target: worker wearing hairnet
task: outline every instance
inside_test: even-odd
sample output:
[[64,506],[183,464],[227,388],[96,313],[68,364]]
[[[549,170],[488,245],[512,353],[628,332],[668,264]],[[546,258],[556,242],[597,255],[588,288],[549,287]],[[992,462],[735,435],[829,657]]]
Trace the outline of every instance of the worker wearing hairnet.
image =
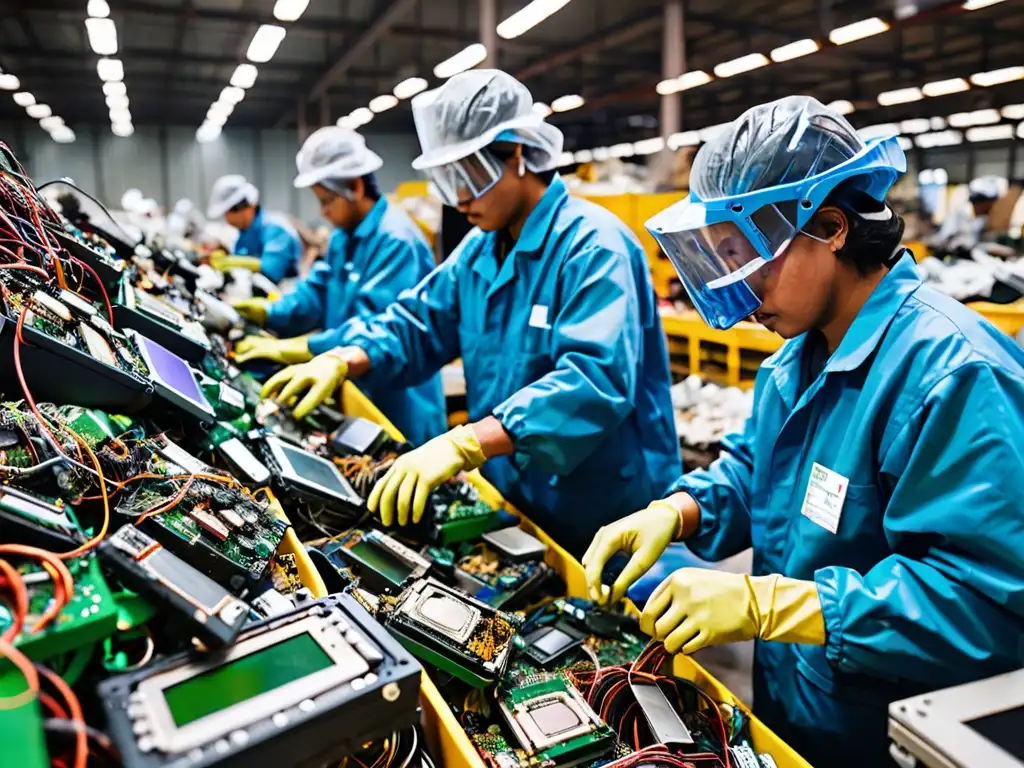
[[[310,135],[296,156],[297,174],[293,184],[298,188],[312,188],[325,218],[336,227],[329,240],[326,257],[315,264],[309,275],[290,293],[272,303],[264,299],[249,299],[234,305],[245,316],[285,338],[249,337],[240,341],[235,350],[238,362],[261,358],[285,364],[301,363],[338,346],[338,328],[351,318],[368,318],[382,311],[404,291],[412,288],[434,268],[431,249],[417,224],[398,206],[389,204],[379,189],[375,174],[383,165],[382,159],[366,146],[363,136],[350,129],[329,125]],[[359,383],[369,397],[413,444],[421,444],[446,429],[446,407],[439,373],[400,386],[386,378],[366,379]],[[298,336],[318,328],[323,330],[308,336]],[[302,417],[311,407],[297,412]]]
[[533,113],[530,92],[510,75],[497,70],[475,70],[454,76],[435,92],[413,101],[413,114],[423,152],[412,165],[426,172],[448,204],[458,207],[476,227],[449,258],[412,291],[406,292],[381,315],[349,321],[338,336],[338,349],[271,379],[263,393],[314,400],[344,377],[412,384],[432,375],[451,359],[463,357],[470,425],[460,426],[398,459],[367,500],[386,525],[420,520],[432,489],[461,471],[480,467],[490,481],[570,550],[580,553],[599,525],[623,515],[636,495],[650,500],[662,492],[680,468],[670,400],[666,349],[643,249],[627,228],[604,209],[570,195],[553,169],[562,144],[561,133]]
[[939,229],[927,242],[932,248],[948,252],[970,250],[990,234],[994,240],[995,233],[989,232],[988,217],[994,204],[1007,190],[1007,180],[994,176],[984,176],[973,179],[968,186],[968,199],[963,204],[954,207],[948,212]]
[[[810,97],[791,97],[749,110],[700,150],[692,167],[689,197],[652,218],[646,225],[673,262],[696,309],[714,328],[727,328],[750,315],[789,341],[758,371],[753,414],[742,433],[727,437],[717,462],[679,478],[666,498],[600,531],[584,558],[588,585],[593,595],[617,600],[673,540],[681,539],[700,557],[716,561],[753,546],[753,576],[685,567],[663,581],[644,607],[640,626],[674,652],[690,653],[704,646],[755,638],[755,704],[757,713],[814,766],[887,765],[886,714],[889,701],[1022,666],[1024,656],[1024,497],[1009,479],[1024,476],[1024,351],[972,310],[922,285],[910,255],[900,245],[902,222],[884,199],[906,162],[896,137],[863,142],[845,119]],[[617,550],[633,555],[609,592],[601,582],[602,567]]]
[[230,225],[239,230],[239,235],[233,247],[231,255],[216,254],[210,259],[211,266],[222,271],[237,268],[259,271],[274,282],[296,275],[302,252],[301,241],[295,229],[284,215],[264,210],[260,205],[258,189],[241,175],[233,174],[220,177],[212,187],[207,214],[210,219],[223,218]]

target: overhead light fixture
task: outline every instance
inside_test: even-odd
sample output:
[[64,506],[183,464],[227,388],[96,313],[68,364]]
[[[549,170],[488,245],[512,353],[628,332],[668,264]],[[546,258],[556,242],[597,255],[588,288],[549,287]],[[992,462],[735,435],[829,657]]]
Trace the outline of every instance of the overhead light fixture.
[[122,62],[118,59],[110,58],[101,58],[97,64],[97,73],[101,80],[105,82],[123,81],[124,77],[124,71]]
[[52,116],[45,117],[39,120],[40,127],[49,132],[51,132],[59,128],[64,125],[64,119],[55,115],[50,115]]
[[309,0],[277,0],[273,10],[273,14],[276,19],[287,22],[293,22],[300,18],[309,4]]
[[656,137],[638,141],[633,144],[633,151],[635,155],[648,155],[658,153],[664,149],[666,143],[664,137]]
[[1003,0],[967,0],[962,4],[962,8],[967,11],[972,11],[991,6],[1003,2]]
[[807,38],[784,45],[774,49],[770,53],[770,58],[775,62],[783,62],[811,54],[820,50],[820,45],[818,41]]
[[97,55],[108,56],[116,54],[118,46],[116,25],[111,18],[87,18],[85,22],[90,46]]
[[574,159],[576,163],[588,163],[593,161],[593,151],[585,149],[575,152]]
[[829,33],[829,40],[836,45],[843,45],[887,31],[891,26],[878,17],[872,17],[845,26],[834,29]]
[[122,82],[118,81],[116,82],[108,82],[104,83],[102,89],[105,96],[122,96],[126,95],[126,85]]
[[672,94],[678,92],[678,82],[677,78],[670,78],[661,81],[657,84],[655,89],[658,94],[663,96]]
[[16,92],[12,98],[16,104],[23,107],[27,107],[35,103],[35,98],[30,92]]
[[550,107],[553,112],[564,112],[579,108],[584,105],[585,101],[583,97],[577,94],[566,94],[552,101]]
[[887,124],[876,124],[863,127],[857,130],[858,135],[863,139],[880,138],[887,138],[900,133],[900,125],[896,123],[889,123]]
[[609,147],[609,156],[613,158],[621,158],[630,157],[634,155],[633,145],[630,143],[620,143]]
[[930,129],[933,131],[943,131],[946,127],[946,122],[944,118],[940,117],[931,117],[930,120]]
[[438,64],[433,71],[435,76],[440,79],[447,79],[463,71],[473,68],[485,60],[487,56],[486,47],[480,43],[474,43],[447,59]]
[[52,112],[51,108],[46,104],[36,103],[38,104],[33,104],[26,107],[26,111],[29,117],[36,119],[45,118],[51,116]]
[[924,95],[928,97],[936,97],[951,94],[968,90],[971,85],[963,78],[958,78],[960,77],[928,83],[922,86],[921,90]]
[[532,112],[542,118],[545,118],[551,114],[552,110],[549,105],[543,102],[534,102],[532,108]]
[[399,103],[399,99],[392,94],[382,94],[371,100],[368,105],[370,110],[375,113],[381,113],[393,108]]
[[196,131],[196,138],[199,143],[208,143],[217,139],[221,133],[221,127],[211,123],[205,123]]
[[660,82],[656,88],[659,94],[666,95],[691,89],[711,82],[713,77],[702,70],[694,70],[684,73],[678,77],[665,80]]
[[20,79],[13,74],[5,73],[0,75],[0,90],[15,91],[20,87]]
[[917,101],[922,99],[923,95],[921,89],[916,87],[908,87],[880,93],[877,98],[878,103],[882,106],[889,106]]
[[51,137],[55,142],[64,144],[67,143],[73,143],[76,137],[73,130],[66,126],[62,126],[50,132]]
[[560,168],[565,167],[574,163],[574,156],[572,152],[565,151],[560,153],[557,159],[556,165]]
[[231,86],[243,89],[251,88],[254,84],[258,74],[258,68],[252,64],[246,63],[241,63],[235,69],[229,81]]
[[930,121],[928,118],[917,118],[915,119],[909,119],[901,121],[899,125],[901,134],[917,134],[927,132],[931,130]]
[[1017,138],[1024,138],[1024,122],[1018,124],[1016,131]]
[[241,102],[245,96],[245,90],[239,87],[231,86],[225,86],[222,90],[217,100],[223,103],[235,105]]
[[610,151],[608,147],[597,147],[592,150],[593,154],[593,158],[595,162],[603,162],[608,160],[610,156]]
[[260,63],[269,62],[273,57],[286,34],[285,27],[269,24],[263,24],[258,29],[248,47],[246,56],[249,61]]
[[349,115],[347,115],[340,118],[336,121],[336,125],[343,128],[354,130],[360,127],[360,123]]
[[523,34],[549,17],[568,4],[569,0],[534,0],[526,6],[499,23],[496,29],[498,35],[504,39],[513,39]]
[[208,114],[208,113],[204,122],[221,127],[227,122],[228,116],[221,113]]
[[957,128],[965,128],[973,126],[992,124],[1000,122],[1001,117],[999,111],[994,109],[982,109],[969,112],[962,112],[949,115],[947,119],[950,126]]
[[87,6],[87,16],[94,18],[107,18],[110,13],[110,9],[106,0],[89,0]]
[[936,147],[953,146],[961,144],[963,140],[963,136],[959,131],[951,130],[927,133],[918,135],[914,140],[916,145],[920,148],[927,149]]
[[988,87],[1018,80],[1024,78],[1024,66],[1014,66],[975,74],[970,77],[971,82],[975,85],[982,87]]
[[393,95],[399,99],[407,99],[423,91],[428,87],[428,83],[424,78],[418,77],[410,77],[397,84],[393,89]]
[[131,122],[131,114],[129,110],[124,108],[114,109],[109,110],[109,115],[111,123],[127,123]]
[[120,96],[110,96],[106,97],[105,101],[109,110],[120,109],[129,109],[129,100],[127,96],[122,95]]
[[119,123],[113,123],[111,127],[113,133],[119,137],[129,137],[133,135],[134,131],[134,125],[130,122]]
[[753,53],[716,65],[713,69],[715,76],[722,78],[726,78],[762,67],[769,63],[769,59],[760,53]]
[[836,100],[829,103],[826,107],[842,115],[852,114],[855,110],[854,104],[848,100]]
[[908,151],[913,148],[913,143],[911,139],[905,136],[898,136],[898,142],[899,146],[905,151]]
[[229,103],[219,101],[213,103],[208,110],[207,115],[208,118],[212,116],[223,116],[225,119],[233,113],[234,105]]
[[999,110],[1002,117],[1009,120],[1024,120],[1024,104],[1017,104],[1015,105],[1008,105]]
[[688,146],[697,146],[700,142],[700,135],[698,131],[686,131],[672,134],[668,139],[668,147],[673,150]]
[[1014,135],[1014,127],[1009,124],[1003,124],[1001,125],[990,125],[971,128],[966,131],[966,138],[968,142],[977,142],[1012,139]]
[[349,116],[354,120],[357,121],[360,126],[368,123],[374,118],[374,113],[369,109],[365,107],[361,107],[352,111]]

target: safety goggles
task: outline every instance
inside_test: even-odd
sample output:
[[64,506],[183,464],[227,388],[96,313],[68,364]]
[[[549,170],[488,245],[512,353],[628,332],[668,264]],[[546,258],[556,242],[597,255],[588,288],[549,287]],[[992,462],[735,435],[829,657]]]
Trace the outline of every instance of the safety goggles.
[[486,149],[481,149],[461,159],[439,166],[423,169],[429,180],[433,182],[445,204],[454,207],[471,199],[479,198],[492,188],[502,176],[503,164],[495,155]]

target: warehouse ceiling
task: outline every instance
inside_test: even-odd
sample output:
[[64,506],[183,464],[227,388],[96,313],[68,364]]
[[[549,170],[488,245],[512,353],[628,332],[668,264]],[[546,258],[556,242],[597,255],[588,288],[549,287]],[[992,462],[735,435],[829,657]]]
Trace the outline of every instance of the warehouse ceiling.
[[[683,93],[683,129],[697,129],[735,118],[744,108],[791,93],[810,93],[825,102],[845,98],[857,105],[852,120],[860,125],[1024,102],[1024,80],[880,109],[878,93],[1024,63],[1024,0],[1009,1],[966,13],[959,2],[931,4],[931,10],[894,25],[888,32],[842,46],[827,45],[816,54],[715,81]],[[423,76],[435,87],[434,66],[478,39],[478,0],[313,0],[298,22],[284,23],[288,33],[270,62],[259,65],[259,77],[228,121],[231,128],[296,125],[300,109],[309,127],[339,118],[410,76]],[[575,0],[519,38],[498,41],[497,65],[521,77],[542,102],[575,92],[587,99],[584,107],[550,118],[565,130],[569,149],[643,138],[657,133],[663,23],[660,0]],[[110,0],[134,123],[198,125],[241,61],[258,26],[273,20],[274,0]],[[84,25],[86,0],[0,0],[0,67],[19,76],[23,88],[51,106],[70,123],[107,123],[107,109]],[[830,29],[875,15],[893,20],[893,1],[791,0],[689,0],[685,4],[686,69],[712,72],[716,64],[753,52],[763,53],[802,38],[826,40]],[[407,101],[375,118],[368,132],[411,130]],[[24,110],[0,94],[0,119],[24,116]],[[499,22],[526,4],[524,0],[497,0]]]

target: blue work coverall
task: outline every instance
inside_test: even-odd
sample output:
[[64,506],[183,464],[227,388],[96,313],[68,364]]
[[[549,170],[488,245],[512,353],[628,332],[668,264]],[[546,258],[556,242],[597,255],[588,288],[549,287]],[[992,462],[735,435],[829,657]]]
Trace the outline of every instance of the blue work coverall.
[[[351,234],[337,228],[332,234],[325,259],[316,263],[308,276],[297,284],[296,289],[272,304],[268,312],[266,327],[283,336],[296,336],[317,328],[324,329],[309,338],[309,351],[317,355],[339,346],[338,328],[353,317],[367,318],[381,312],[405,290],[413,288],[434,266],[431,250],[421,230],[401,208],[390,205],[382,196]],[[440,374],[436,372],[412,384],[389,381],[385,378],[361,379],[356,383],[412,443],[419,445],[447,429],[446,410]]]
[[267,211],[261,208],[257,213],[250,227],[241,231],[233,247],[233,254],[260,257],[260,272],[274,282],[296,275],[302,252],[301,239],[292,225],[284,215]]
[[[1024,353],[1012,340],[962,304],[922,285],[910,256],[904,256],[876,288],[817,377],[801,372],[807,335],[791,340],[763,364],[756,380],[754,411],[743,433],[727,438],[723,455],[707,470],[687,474],[672,487],[690,494],[702,510],[698,532],[685,543],[700,557],[717,561],[752,546],[754,575],[777,573],[816,582],[827,633],[826,646],[757,642],[755,656],[755,713],[817,768],[887,766],[887,704],[895,700],[1024,666],[1024,497],[1019,486],[1024,473]],[[815,464],[839,473],[848,485],[835,533],[801,513]]]
[[503,261],[496,252],[501,236],[473,229],[453,254],[413,291],[407,292],[381,316],[349,322],[343,329],[343,342],[361,347],[371,359],[370,379],[411,384],[424,380],[449,361],[462,355],[471,422],[494,414],[512,438],[515,454],[489,460],[481,471],[506,497],[573,553],[582,554],[597,529],[660,496],[682,469],[670,402],[666,346],[643,249],[626,227],[608,211],[570,195],[557,176],[527,219],[518,239]]

